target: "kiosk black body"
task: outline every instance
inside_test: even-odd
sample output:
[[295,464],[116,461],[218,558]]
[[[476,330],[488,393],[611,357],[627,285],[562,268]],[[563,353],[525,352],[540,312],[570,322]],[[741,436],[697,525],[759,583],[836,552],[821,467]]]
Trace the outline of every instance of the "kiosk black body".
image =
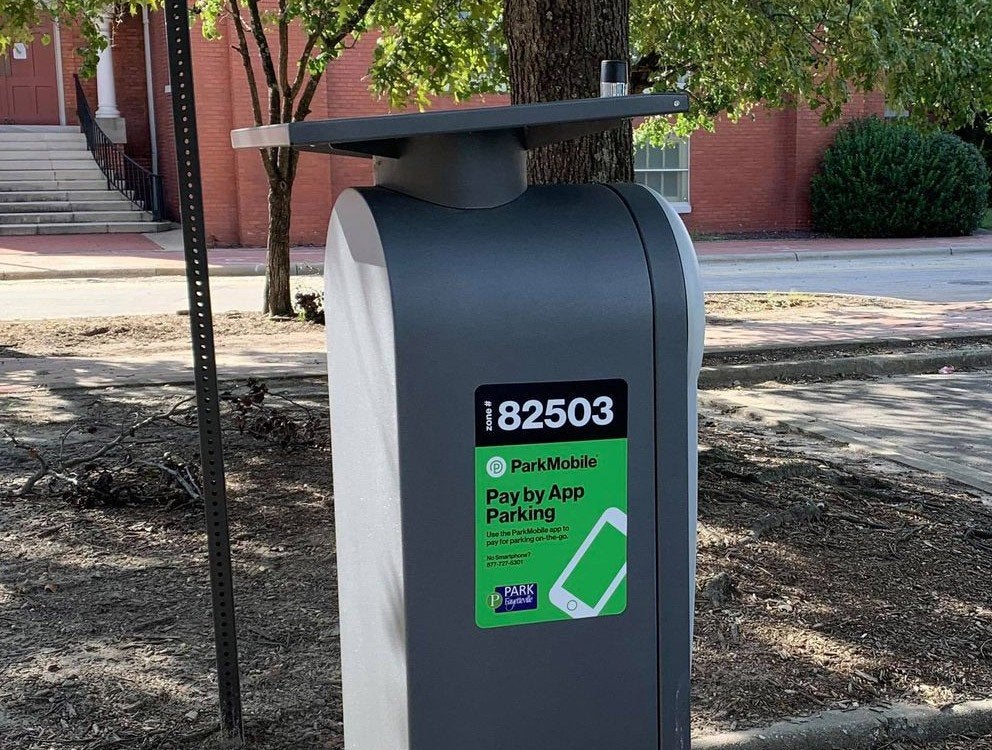
[[695,536],[695,381],[702,354],[702,303],[692,245],[677,215],[657,194],[636,185],[525,185],[526,148],[612,126],[622,117],[683,110],[684,97],[657,95],[382,118],[305,123],[235,132],[237,147],[289,144],[312,150],[375,156],[377,187],[345,191],[335,206],[328,237],[326,294],[346,746],[349,750],[565,750],[602,748],[688,750],[690,630]]

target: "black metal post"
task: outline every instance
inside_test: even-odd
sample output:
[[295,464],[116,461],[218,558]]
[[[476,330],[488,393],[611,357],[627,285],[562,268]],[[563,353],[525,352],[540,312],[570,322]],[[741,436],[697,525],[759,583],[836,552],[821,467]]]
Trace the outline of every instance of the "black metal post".
[[187,0],[165,0],[165,11],[178,173],[179,199],[182,222],[190,306],[190,318],[198,415],[211,588],[213,604],[221,727],[225,735],[239,743],[243,742],[242,714],[224,468],[205,234],[204,228],[202,190],[197,135]]

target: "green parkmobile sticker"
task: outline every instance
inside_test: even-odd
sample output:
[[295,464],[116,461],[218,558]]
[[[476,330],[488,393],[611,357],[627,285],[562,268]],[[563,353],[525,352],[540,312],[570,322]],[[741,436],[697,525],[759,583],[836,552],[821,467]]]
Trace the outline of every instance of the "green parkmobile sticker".
[[545,383],[485,385],[476,390],[475,506],[476,592],[476,625],[485,628],[621,614],[627,604],[627,385],[623,379]]

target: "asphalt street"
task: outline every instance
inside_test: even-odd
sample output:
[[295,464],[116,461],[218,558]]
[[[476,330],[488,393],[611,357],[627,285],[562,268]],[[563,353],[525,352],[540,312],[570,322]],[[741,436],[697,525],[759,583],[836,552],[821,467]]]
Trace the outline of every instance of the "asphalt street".
[[[701,265],[704,287],[708,291],[778,291],[829,292],[884,296],[923,301],[948,302],[992,300],[992,253],[920,258],[839,259],[824,261],[786,261],[706,262]],[[171,313],[188,308],[185,281],[181,276],[119,279],[67,279],[0,281],[0,319],[33,319],[57,317],[82,317],[95,315]],[[233,277],[217,276],[210,281],[215,312],[260,309],[264,282],[260,276]],[[321,289],[323,281],[318,275],[293,278],[294,289]]]
[[992,299],[992,253],[975,253],[952,256],[832,259],[823,261],[807,260],[780,262],[710,262],[701,264],[705,291],[788,291],[855,294],[894,297],[918,301],[945,302],[979,301]]

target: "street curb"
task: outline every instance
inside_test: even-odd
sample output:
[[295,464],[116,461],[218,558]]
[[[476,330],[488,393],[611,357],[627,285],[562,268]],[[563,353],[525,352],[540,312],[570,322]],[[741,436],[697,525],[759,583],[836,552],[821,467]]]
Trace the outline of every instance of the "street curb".
[[691,750],[871,750],[883,742],[909,739],[926,742],[940,741],[954,735],[985,734],[992,732],[992,699],[961,703],[941,709],[917,704],[899,703],[883,708],[871,707],[848,710],[831,710],[811,717],[780,722],[765,728],[700,736],[693,740]]
[[[8,272],[0,271],[0,281],[68,279],[105,279],[128,278],[169,277],[186,276],[186,268],[179,266],[165,267],[74,269],[54,269]],[[227,277],[264,276],[266,268],[265,264],[249,265],[209,266],[210,277]],[[295,263],[290,266],[290,276],[314,276],[323,274],[323,264],[303,263]]]
[[820,251],[775,251],[764,253],[697,254],[700,263],[767,262],[794,262],[857,259],[876,259],[910,257],[936,257],[992,253],[992,243],[988,246],[957,248],[949,247],[939,248],[906,248]]
[[701,368],[698,383],[700,389],[706,390],[759,383],[765,381],[810,378],[867,376],[883,377],[888,376],[931,373],[946,365],[958,368],[979,368],[992,366],[992,348],[986,349],[960,349],[844,357],[825,359],[793,360],[705,366]]
[[789,344],[782,343],[770,344],[718,345],[707,346],[704,356],[765,355],[770,357],[792,351],[800,351],[813,349],[833,353],[838,353],[866,346],[891,347],[903,347],[921,344],[979,340],[988,339],[992,344],[992,328],[986,329],[963,330],[934,334],[891,336],[875,338],[847,339],[835,341],[806,341]]

